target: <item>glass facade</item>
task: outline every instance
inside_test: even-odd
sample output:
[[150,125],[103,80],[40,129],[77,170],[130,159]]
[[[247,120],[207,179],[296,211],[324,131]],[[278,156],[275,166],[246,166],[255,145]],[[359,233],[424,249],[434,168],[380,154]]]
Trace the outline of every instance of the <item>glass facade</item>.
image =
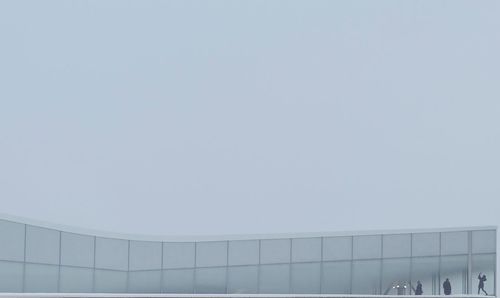
[[194,293],[339,294],[350,294],[413,295],[417,281],[421,281],[423,294],[436,295],[443,294],[442,284],[447,278],[451,282],[452,294],[477,294],[480,273],[488,276],[483,288],[489,295],[495,295],[496,265],[496,228],[426,232],[372,234],[347,236],[326,236],[213,241],[177,242],[141,241],[101,237],[51,229],[0,219],[0,292],[131,293]]

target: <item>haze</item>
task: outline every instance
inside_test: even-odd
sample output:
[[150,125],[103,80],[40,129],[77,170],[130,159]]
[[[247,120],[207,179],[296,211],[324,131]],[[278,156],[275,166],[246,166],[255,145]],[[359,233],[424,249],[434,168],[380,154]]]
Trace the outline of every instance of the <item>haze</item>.
[[499,225],[500,165],[500,11],[498,1],[1,1],[0,11],[0,212],[67,225],[125,233],[176,235],[232,234],[417,228],[489,225]]

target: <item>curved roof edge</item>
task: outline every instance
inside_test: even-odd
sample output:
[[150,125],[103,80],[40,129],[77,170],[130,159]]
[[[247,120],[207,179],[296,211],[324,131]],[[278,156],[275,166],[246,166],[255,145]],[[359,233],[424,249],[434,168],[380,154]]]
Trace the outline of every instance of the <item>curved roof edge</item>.
[[353,231],[331,232],[284,233],[265,234],[217,235],[191,235],[175,236],[153,235],[127,234],[90,229],[58,224],[22,217],[0,213],[0,220],[2,220],[51,229],[57,230],[70,233],[109,238],[142,241],[175,242],[192,242],[215,241],[246,240],[271,239],[306,238],[344,236],[358,236],[365,235],[394,234],[418,233],[433,232],[443,232],[483,230],[497,230],[497,226],[448,227],[440,228],[410,229],[378,230]]

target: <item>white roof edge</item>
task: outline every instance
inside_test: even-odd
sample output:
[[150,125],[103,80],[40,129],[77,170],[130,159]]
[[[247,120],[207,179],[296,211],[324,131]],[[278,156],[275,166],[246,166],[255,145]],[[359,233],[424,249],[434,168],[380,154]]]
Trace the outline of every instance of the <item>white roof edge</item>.
[[487,226],[456,227],[413,229],[376,230],[356,231],[328,232],[289,233],[259,234],[223,235],[198,235],[172,236],[150,235],[127,234],[88,229],[83,228],[51,223],[7,214],[0,213],[0,220],[2,220],[61,231],[70,233],[109,238],[129,240],[144,241],[175,242],[221,241],[242,240],[275,239],[302,238],[345,236],[380,235],[416,233],[439,232],[467,231],[482,230],[498,230],[496,225]]

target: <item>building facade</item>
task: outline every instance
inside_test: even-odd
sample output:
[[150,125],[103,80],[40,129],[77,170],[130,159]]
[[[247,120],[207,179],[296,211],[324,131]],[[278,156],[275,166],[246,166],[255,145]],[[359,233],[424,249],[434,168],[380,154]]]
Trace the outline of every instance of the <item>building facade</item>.
[[187,238],[165,238],[113,235],[96,232],[84,232],[74,229],[3,217],[0,221],[0,292],[14,292],[143,293],[200,293],[331,294],[413,294],[417,281],[421,282],[424,295],[443,294],[442,283],[448,278],[452,288],[452,294],[477,294],[479,273],[486,275],[485,290],[492,295],[496,294],[496,227],[409,231],[306,234],[296,235],[275,235]]

